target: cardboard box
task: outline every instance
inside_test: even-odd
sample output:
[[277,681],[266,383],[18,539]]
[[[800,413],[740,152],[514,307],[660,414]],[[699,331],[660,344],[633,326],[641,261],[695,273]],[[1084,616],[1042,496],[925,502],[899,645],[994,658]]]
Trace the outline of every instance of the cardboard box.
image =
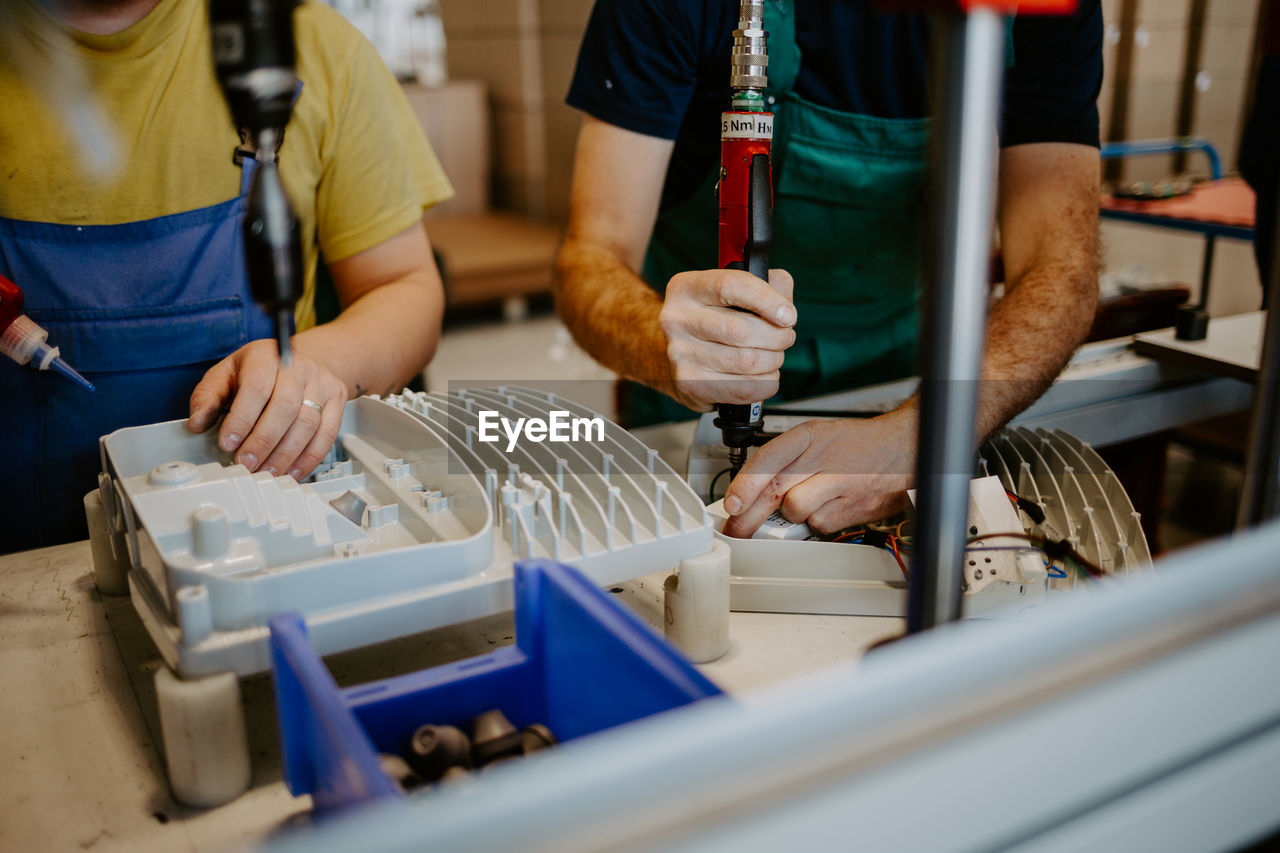
[[477,214],[488,208],[490,196],[490,149],[489,118],[485,86],[478,81],[458,80],[437,88],[428,88],[415,84],[406,84],[403,89],[456,192],[455,198],[428,211],[428,216]]
[[490,212],[471,216],[442,217],[427,222],[428,236],[434,249],[442,256],[448,304],[454,306],[498,301],[510,296],[551,292],[554,259],[562,236],[557,228],[516,215]]

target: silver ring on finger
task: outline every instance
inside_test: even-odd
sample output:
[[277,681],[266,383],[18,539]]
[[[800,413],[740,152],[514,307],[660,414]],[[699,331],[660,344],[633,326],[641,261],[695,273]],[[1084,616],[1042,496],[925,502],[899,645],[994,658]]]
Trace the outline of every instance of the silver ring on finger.
[[312,408],[320,413],[323,409],[321,404],[309,398],[304,398],[302,401],[302,405]]

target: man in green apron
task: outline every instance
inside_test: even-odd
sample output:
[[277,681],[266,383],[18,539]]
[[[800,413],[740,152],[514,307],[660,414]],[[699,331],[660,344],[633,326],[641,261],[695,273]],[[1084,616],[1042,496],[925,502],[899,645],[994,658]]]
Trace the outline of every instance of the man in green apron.
[[[738,4],[724,0],[597,0],[567,101],[587,113],[578,141],[568,234],[557,263],[557,301],[561,316],[585,350],[629,381],[622,418],[630,426],[684,418],[718,403],[805,397],[912,375],[916,369],[919,285],[930,92],[928,19],[917,15],[881,16],[861,0],[768,0],[765,20],[770,50],[768,102],[775,115],[773,150],[775,237],[769,286],[743,272],[716,269],[719,115],[728,102],[729,52]],[[1100,86],[1102,21],[1098,0],[1083,0],[1074,17],[1010,20],[1000,141],[999,229],[1006,276],[1004,297],[989,312],[978,428],[984,436],[1031,403],[1050,384],[1090,327],[1097,296],[1098,91]],[[916,408],[914,397],[894,412],[870,420],[808,423],[760,448],[726,495],[730,534],[748,535],[779,506],[786,517],[825,532],[881,517],[901,507],[914,469]]]

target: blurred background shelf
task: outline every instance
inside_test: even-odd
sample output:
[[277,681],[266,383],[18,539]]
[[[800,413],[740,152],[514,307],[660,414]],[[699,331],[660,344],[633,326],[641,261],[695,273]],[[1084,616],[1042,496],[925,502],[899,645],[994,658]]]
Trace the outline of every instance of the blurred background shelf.
[[552,288],[552,264],[562,235],[558,227],[512,213],[490,211],[467,215],[434,217],[428,224],[430,240],[440,262],[449,307],[472,306],[511,298],[550,293]]

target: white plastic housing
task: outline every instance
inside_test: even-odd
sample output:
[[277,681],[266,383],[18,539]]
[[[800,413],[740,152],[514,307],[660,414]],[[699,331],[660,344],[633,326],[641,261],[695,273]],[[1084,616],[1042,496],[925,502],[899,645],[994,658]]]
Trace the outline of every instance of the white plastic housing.
[[104,504],[114,505],[113,524],[128,533],[131,592],[137,609],[168,664],[186,678],[230,670],[245,675],[269,668],[266,619],[288,609],[304,613],[312,641],[324,655],[510,609],[513,565],[519,559],[547,557],[578,567],[601,586],[676,566],[682,559],[709,551],[713,534],[702,502],[657,454],[615,424],[605,422],[602,435],[564,443],[521,441],[508,453],[506,440],[487,444],[477,440],[478,412],[547,419],[552,410],[593,419],[598,415],[552,394],[515,387],[362,399],[347,404],[337,446],[308,482],[246,471],[216,445],[216,430],[191,436],[182,420],[119,431],[103,438]]

